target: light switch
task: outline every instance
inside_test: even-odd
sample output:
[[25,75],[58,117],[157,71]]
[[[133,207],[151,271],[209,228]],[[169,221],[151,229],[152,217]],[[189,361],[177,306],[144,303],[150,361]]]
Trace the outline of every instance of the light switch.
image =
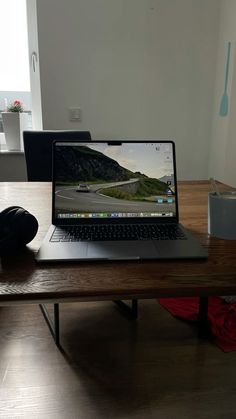
[[70,108],[69,111],[69,120],[72,121],[81,121],[81,108]]

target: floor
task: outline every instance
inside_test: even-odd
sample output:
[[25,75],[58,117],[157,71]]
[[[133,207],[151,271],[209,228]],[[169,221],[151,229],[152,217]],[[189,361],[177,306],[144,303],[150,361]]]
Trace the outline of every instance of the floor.
[[60,352],[54,344],[38,306],[0,307],[0,418],[95,419],[99,418],[110,419],[155,419],[236,419],[236,352],[225,354],[211,342],[198,339],[196,328],[174,318],[153,300],[140,302],[138,322],[126,319],[112,302],[90,303],[74,303],[61,305],[61,338],[64,352]]

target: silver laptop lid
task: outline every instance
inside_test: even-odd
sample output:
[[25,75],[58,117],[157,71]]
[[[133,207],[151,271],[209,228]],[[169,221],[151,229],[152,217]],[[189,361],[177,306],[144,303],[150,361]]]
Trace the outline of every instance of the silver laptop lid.
[[53,194],[52,217],[53,224],[67,224],[107,222],[142,222],[178,221],[177,187],[176,176],[175,149],[173,141],[152,140],[148,141],[125,141],[121,142],[116,141],[108,142],[101,141],[90,143],[83,143],[56,141],[53,146]]

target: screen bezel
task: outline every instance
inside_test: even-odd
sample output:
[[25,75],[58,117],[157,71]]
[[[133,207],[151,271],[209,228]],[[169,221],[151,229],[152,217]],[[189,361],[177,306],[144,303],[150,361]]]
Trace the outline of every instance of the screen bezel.
[[101,224],[122,224],[120,223],[128,224],[132,221],[132,224],[140,223],[141,219],[143,223],[153,223],[157,222],[168,223],[175,223],[179,221],[178,200],[177,180],[176,167],[176,161],[175,144],[173,140],[147,140],[143,141],[131,140],[124,140],[106,141],[100,140],[89,142],[85,141],[71,141],[67,144],[76,144],[91,145],[92,143],[97,144],[106,144],[110,146],[115,145],[120,145],[125,143],[164,144],[172,144],[173,156],[174,179],[175,191],[175,195],[176,215],[172,217],[133,217],[111,218],[73,218],[65,219],[67,218],[60,219],[55,216],[55,164],[54,160],[55,152],[55,147],[59,144],[64,142],[67,140],[53,140],[52,165],[52,225],[72,225]]

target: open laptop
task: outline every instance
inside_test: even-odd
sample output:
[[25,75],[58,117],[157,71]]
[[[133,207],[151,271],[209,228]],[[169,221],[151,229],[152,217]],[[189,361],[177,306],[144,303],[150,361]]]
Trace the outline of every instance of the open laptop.
[[173,141],[125,141],[120,142],[108,142],[102,141],[81,143],[57,141],[53,143],[53,177],[52,200],[52,223],[36,256],[37,261],[116,260],[206,258],[207,252],[193,235],[179,224],[175,152],[175,146]]

